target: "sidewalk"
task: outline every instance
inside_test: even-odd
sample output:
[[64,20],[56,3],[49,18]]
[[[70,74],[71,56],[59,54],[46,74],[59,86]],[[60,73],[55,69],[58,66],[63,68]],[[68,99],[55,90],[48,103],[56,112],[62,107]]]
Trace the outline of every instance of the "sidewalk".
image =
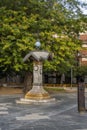
[[[76,93],[59,93],[55,96],[54,97],[56,98],[56,102],[49,104],[39,104],[35,105],[31,104],[30,105],[20,104],[16,104],[15,101],[21,97],[21,94],[17,95],[6,95],[0,96],[0,130],[87,130],[87,113],[78,113],[77,108],[77,104],[76,100],[77,96]],[[87,106],[87,101],[86,104]],[[87,95],[87,93],[85,94]],[[86,97],[87,100],[87,96]]]
[[[67,92],[77,92],[77,87],[71,87],[73,88],[69,87],[65,87],[64,90]],[[85,92],[87,92],[87,88],[85,88]]]

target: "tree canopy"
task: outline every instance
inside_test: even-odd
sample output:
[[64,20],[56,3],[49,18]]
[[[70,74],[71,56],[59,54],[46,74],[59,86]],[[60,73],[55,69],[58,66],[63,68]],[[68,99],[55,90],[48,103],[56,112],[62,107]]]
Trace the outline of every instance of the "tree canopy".
[[[44,65],[45,70],[46,69],[58,71],[60,72],[65,71],[74,63],[74,58],[76,51],[80,49],[81,45],[81,43],[78,38],[78,36],[80,32],[84,32],[87,28],[86,23],[87,25],[87,19],[86,15],[83,14],[80,8],[80,2],[78,2],[78,0],[48,0],[14,0],[0,0],[0,51],[0,69],[4,71],[5,72],[26,70],[30,68],[31,68],[31,64],[30,60],[28,63],[23,63],[23,59],[25,55],[35,48],[35,43],[37,39],[39,39],[41,43],[41,47],[42,51],[43,49],[53,53],[54,55],[53,61],[50,62],[46,61]],[[81,5],[82,7],[82,2]]]

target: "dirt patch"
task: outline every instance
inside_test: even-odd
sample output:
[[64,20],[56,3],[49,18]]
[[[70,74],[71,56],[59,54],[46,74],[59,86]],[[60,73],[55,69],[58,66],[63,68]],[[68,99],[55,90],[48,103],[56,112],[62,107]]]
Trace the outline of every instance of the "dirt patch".
[[17,88],[5,87],[0,87],[0,95],[4,95],[13,94],[22,94],[23,93],[23,89],[21,88]]

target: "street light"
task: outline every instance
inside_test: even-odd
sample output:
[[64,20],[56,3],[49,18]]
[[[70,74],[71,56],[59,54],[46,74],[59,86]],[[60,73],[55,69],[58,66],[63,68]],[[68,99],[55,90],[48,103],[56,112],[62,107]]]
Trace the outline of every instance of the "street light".
[[73,70],[71,66],[71,90],[72,88],[72,84],[73,74]]
[[[85,112],[86,111],[85,106],[85,88],[84,81],[83,77],[78,75],[77,78],[77,84],[78,84],[77,88],[78,102],[78,112]],[[80,61],[81,55],[78,51],[77,54],[77,67],[81,66],[80,65]]]

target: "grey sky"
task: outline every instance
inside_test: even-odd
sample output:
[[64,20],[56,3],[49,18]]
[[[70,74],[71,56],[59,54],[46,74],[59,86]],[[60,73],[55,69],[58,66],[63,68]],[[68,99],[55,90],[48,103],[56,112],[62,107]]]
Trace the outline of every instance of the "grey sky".
[[[87,15],[87,8],[86,6],[83,10],[82,8],[83,13]],[[80,1],[87,4],[87,0],[78,0]]]

